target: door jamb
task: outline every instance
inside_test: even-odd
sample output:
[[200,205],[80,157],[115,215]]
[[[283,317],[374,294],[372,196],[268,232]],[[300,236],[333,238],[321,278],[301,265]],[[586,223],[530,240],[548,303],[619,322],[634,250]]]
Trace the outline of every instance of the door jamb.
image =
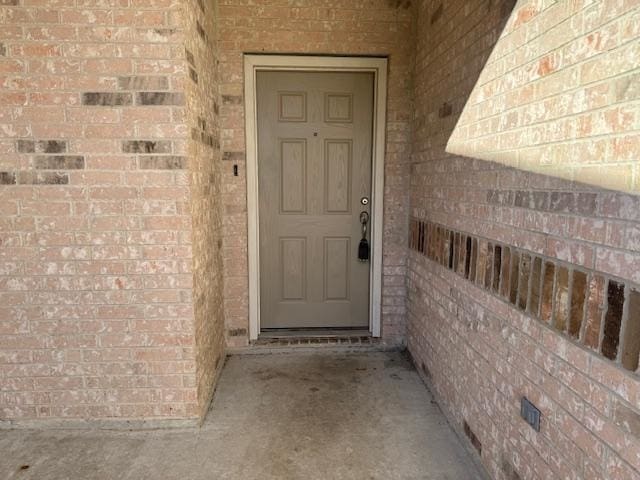
[[258,174],[257,155],[257,114],[256,75],[258,71],[361,72],[370,72],[374,74],[374,96],[372,150],[372,180],[371,203],[372,218],[371,231],[371,249],[369,311],[369,329],[373,337],[381,336],[383,224],[384,167],[386,136],[387,58],[375,57],[349,57],[325,56],[244,54],[244,83],[246,142],[247,204],[248,213],[249,335],[250,341],[257,340],[260,330],[259,216]]

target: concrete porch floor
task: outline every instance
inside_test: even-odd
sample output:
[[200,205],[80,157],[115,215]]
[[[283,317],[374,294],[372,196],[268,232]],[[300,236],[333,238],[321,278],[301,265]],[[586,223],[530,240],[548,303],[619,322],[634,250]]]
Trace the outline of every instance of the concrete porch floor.
[[223,371],[211,410],[202,428],[146,431],[42,431],[24,430],[0,431],[0,479],[106,479],[243,479],[405,479],[472,480],[485,478],[450,427],[410,363],[399,353],[370,352],[361,354],[325,353],[231,356]]

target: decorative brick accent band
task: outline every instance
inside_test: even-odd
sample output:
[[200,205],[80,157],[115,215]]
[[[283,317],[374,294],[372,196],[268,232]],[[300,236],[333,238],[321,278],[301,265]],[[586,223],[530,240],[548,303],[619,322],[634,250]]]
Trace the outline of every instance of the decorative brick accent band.
[[640,345],[640,288],[597,271],[582,268],[497,242],[449,229],[441,225],[414,219],[410,223],[409,247],[508,302],[577,342],[632,371],[639,373]]
[[[32,170],[23,170],[15,172],[0,171],[0,185],[70,185],[69,173],[64,172],[71,170],[86,170],[86,155],[75,155],[65,154],[69,151],[68,141],[52,139],[40,140],[24,140],[16,140],[15,149],[18,154],[33,154],[27,164],[31,166]],[[139,170],[184,170],[189,166],[186,156],[170,154],[176,149],[174,142],[166,140],[125,140],[121,142],[123,154],[153,154],[151,155],[138,155],[136,165]],[[220,146],[217,137],[204,131],[207,123],[202,120],[198,120],[202,131],[195,129],[192,138],[208,146]]]
[[191,139],[202,144],[206,146],[211,147],[218,149],[220,148],[220,143],[218,137],[207,130],[207,124],[204,118],[200,117],[197,117],[198,128],[191,127]]

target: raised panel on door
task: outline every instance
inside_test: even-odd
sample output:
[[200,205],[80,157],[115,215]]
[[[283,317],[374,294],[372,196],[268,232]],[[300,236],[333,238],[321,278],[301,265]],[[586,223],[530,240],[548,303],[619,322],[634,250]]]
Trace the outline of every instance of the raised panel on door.
[[306,238],[296,238],[284,237],[280,239],[280,259],[281,285],[282,292],[281,297],[281,301],[304,301],[306,298],[306,264],[307,260],[306,247]]
[[325,122],[332,123],[351,123],[353,120],[353,110],[352,112],[353,96],[351,93],[325,93]]
[[305,139],[280,139],[280,212],[284,214],[303,214],[306,210],[306,143]]
[[352,140],[329,139],[325,141],[325,209],[326,213],[335,214],[347,214],[351,212],[352,168]]
[[349,301],[350,280],[350,263],[349,259],[350,253],[351,237],[330,237],[324,239],[324,262],[323,266],[324,274],[324,297],[325,301]]
[[360,204],[360,198],[371,196],[371,146],[373,91],[373,78],[370,74],[352,73],[285,72],[258,72],[257,80],[260,276],[260,328],[345,327],[364,327],[368,326],[369,292],[369,262],[358,262],[357,251],[361,231],[358,217],[362,209],[369,209]]
[[278,120],[282,122],[306,122],[306,109],[307,101],[306,92],[278,92]]

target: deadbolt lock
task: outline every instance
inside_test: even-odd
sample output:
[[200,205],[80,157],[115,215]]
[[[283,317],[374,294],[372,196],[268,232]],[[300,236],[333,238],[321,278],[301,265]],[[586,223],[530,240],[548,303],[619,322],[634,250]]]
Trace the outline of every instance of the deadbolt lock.
[[366,197],[362,197],[360,201],[363,206],[364,204],[364,206],[368,205],[369,201],[370,200]]

